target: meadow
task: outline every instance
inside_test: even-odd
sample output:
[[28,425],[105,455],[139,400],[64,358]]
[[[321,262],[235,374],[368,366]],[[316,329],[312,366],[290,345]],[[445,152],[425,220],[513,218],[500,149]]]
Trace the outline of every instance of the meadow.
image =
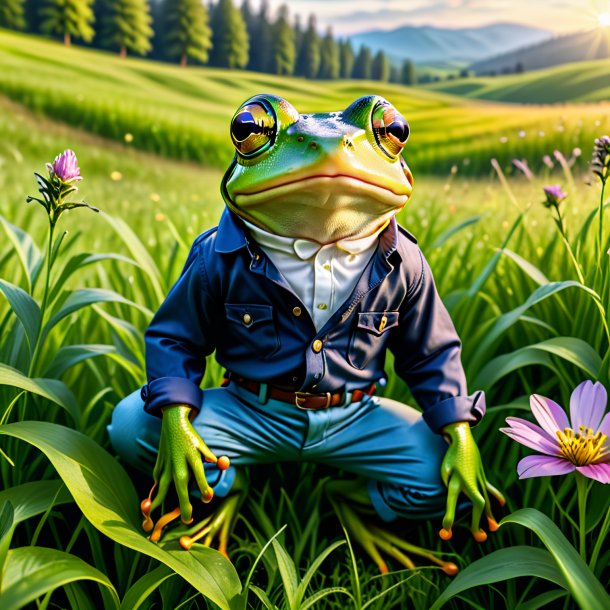
[[[68,51],[47,41],[0,33],[0,291],[0,478],[0,607],[12,608],[303,608],[463,608],[606,608],[610,554],[603,542],[610,525],[607,487],[588,481],[584,511],[574,475],[518,480],[515,464],[528,451],[499,432],[507,415],[529,417],[528,396],[537,392],[567,406],[572,389],[583,379],[597,379],[610,387],[607,316],[609,300],[608,221],[598,243],[599,181],[587,169],[594,137],[609,130],[608,106],[520,107],[464,100],[417,89],[358,82],[323,84],[256,74],[201,69],[187,70],[76,49]],[[416,177],[414,196],[398,220],[417,236],[464,344],[463,359],[470,386],[486,390],[489,408],[484,421],[474,429],[489,479],[507,495],[501,528],[480,546],[471,539],[466,518],[450,542],[440,542],[437,522],[398,523],[395,531],[408,540],[440,550],[463,569],[453,580],[436,567],[424,566],[380,576],[369,559],[346,537],[321,492],[321,482],[334,473],[302,463],[261,468],[251,474],[255,490],[245,504],[229,550],[233,565],[210,549],[179,550],[175,537],[156,546],[141,532],[138,504],[150,484],[113,458],[105,428],[115,403],[144,382],[143,330],[179,272],[193,237],[216,223],[223,206],[218,192],[223,167],[231,156],[226,130],[233,109],[252,93],[270,88],[308,111],[342,108],[365,90],[386,95],[412,122],[413,138],[406,155]],[[78,194],[102,212],[76,208],[60,217],[49,259],[46,214],[38,204],[24,202],[37,188],[33,173],[67,147],[76,150],[84,178]],[[543,186],[560,182],[569,195],[561,207],[564,235],[543,203]],[[410,403],[408,388],[393,375],[390,361],[385,395]],[[537,175],[530,181],[510,165],[511,158],[527,159]],[[204,386],[217,386],[223,372],[210,360]],[[45,291],[47,261],[53,260],[49,288]]]

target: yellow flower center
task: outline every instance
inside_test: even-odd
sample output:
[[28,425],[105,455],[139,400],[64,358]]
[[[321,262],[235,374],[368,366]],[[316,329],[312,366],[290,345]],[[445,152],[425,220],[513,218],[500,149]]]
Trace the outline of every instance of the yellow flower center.
[[604,456],[608,454],[608,448],[604,446],[608,437],[599,431],[594,435],[592,429],[581,425],[578,434],[570,428],[566,428],[562,431],[556,431],[559,442],[561,452],[564,458],[577,466],[585,466],[600,460]]

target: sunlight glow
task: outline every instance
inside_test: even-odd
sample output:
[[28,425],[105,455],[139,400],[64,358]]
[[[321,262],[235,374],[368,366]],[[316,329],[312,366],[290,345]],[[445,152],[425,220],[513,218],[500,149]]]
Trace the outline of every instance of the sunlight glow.
[[600,26],[605,27],[609,27],[610,25],[610,12],[606,13],[603,13],[598,15],[598,22]]

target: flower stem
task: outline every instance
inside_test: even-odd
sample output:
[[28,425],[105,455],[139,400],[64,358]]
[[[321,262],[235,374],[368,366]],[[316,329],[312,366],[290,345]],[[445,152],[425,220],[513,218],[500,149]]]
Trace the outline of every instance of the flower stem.
[[597,537],[596,543],[593,550],[589,564],[590,568],[593,572],[595,567],[600,551],[610,529],[610,506],[609,506],[602,526],[600,531]]
[[598,246],[598,263],[601,262],[602,257],[603,237],[603,223],[604,201],[604,196],[606,181],[602,179],[602,185],[600,197],[599,210],[599,223]]
[[560,212],[558,207],[556,205],[557,218],[555,218],[555,221],[562,239],[572,263],[576,271],[579,281],[583,285],[585,285],[585,279],[581,268],[576,258],[566,234],[565,228],[563,223],[563,219]]
[[578,472],[575,472],[578,498],[579,528],[579,547],[581,556],[586,562],[586,548],[585,544],[586,528],[586,505],[588,493],[588,485],[585,477]]

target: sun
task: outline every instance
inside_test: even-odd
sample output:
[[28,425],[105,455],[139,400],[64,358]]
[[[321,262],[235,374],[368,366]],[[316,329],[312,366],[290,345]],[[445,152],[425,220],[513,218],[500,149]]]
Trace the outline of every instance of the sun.
[[606,12],[598,15],[598,22],[601,27],[609,27],[610,25],[610,12]]

